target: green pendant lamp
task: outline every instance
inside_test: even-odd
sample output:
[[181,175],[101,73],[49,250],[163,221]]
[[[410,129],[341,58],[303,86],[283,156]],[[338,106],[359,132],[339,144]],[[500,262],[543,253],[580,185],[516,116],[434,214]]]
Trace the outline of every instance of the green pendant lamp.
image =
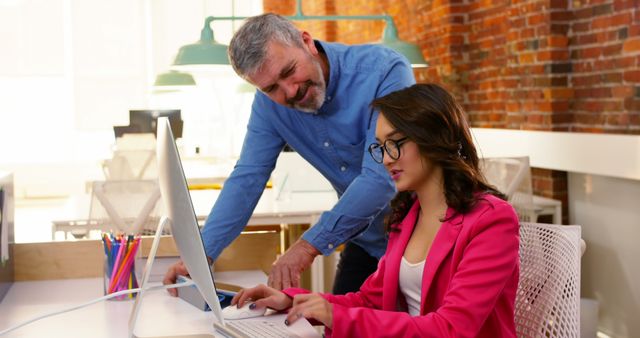
[[171,70],[171,71],[164,73],[158,75],[154,83],[154,87],[168,87],[187,86],[191,86],[196,85],[194,78],[189,74]]
[[209,16],[205,21],[205,24],[201,32],[201,37],[198,42],[181,47],[174,61],[173,65],[178,67],[182,66],[197,65],[230,65],[227,53],[228,46],[215,41],[213,31],[210,26],[210,24],[214,18]]
[[386,24],[383,34],[382,45],[392,49],[404,55],[409,61],[413,69],[414,68],[421,68],[428,67],[428,65],[417,45],[405,42],[399,39],[398,36],[397,29],[391,18],[385,20]]

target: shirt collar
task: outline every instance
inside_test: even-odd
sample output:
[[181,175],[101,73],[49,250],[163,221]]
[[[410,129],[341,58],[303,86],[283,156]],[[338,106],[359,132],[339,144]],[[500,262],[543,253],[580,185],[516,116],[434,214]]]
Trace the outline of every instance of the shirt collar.
[[317,40],[314,40],[314,44],[320,53],[324,53],[327,57],[329,69],[329,77],[327,86],[326,91],[325,101],[319,111],[322,111],[324,106],[335,98],[335,94],[337,90],[337,83],[339,80],[339,62],[337,56],[333,51],[329,43]]

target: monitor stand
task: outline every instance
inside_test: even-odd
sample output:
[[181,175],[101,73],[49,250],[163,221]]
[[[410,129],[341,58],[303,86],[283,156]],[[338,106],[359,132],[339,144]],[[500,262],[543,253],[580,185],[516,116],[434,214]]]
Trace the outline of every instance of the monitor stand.
[[139,318],[139,314],[145,292],[149,289],[148,283],[151,272],[151,270],[160,242],[161,236],[165,227],[171,223],[171,221],[168,217],[163,216],[158,225],[150,251],[143,271],[142,280],[140,284],[140,289],[131,312],[129,322],[129,332],[128,337],[131,338],[215,338],[215,336],[210,334],[195,334],[173,335],[169,335],[153,337],[147,336],[143,337],[139,337],[134,334],[136,324]]
[[170,219],[163,215],[158,225],[150,251],[143,271],[142,280],[140,284],[140,290],[136,298],[129,320],[129,338],[135,338],[134,331],[136,323],[138,319],[139,313],[141,306],[142,299],[148,288],[148,281],[151,274],[151,270],[159,245],[161,236],[164,228],[170,223]]

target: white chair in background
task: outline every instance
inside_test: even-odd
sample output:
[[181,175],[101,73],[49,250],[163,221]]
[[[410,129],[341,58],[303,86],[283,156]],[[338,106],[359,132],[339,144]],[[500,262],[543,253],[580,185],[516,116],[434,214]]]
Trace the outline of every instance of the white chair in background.
[[153,150],[138,149],[140,150],[115,150],[111,159],[103,161],[102,167],[106,180],[132,180],[153,179],[157,178],[157,167],[155,151]]
[[517,337],[527,338],[580,337],[580,261],[582,253],[581,227],[576,225],[568,226],[550,224],[520,223],[520,276],[515,305],[515,320]]
[[133,180],[158,179],[155,150],[156,142],[154,134],[150,133],[144,134],[125,134],[119,138],[117,136],[112,158],[102,161],[102,167],[106,180]]
[[533,200],[533,194],[531,174],[531,170],[529,164],[529,157],[521,157],[487,158],[481,159],[481,169],[487,181],[507,196],[509,201],[513,206],[522,222],[533,222],[537,221],[537,216]]
[[[105,232],[111,231],[133,234],[153,235],[164,206],[160,202],[160,192],[157,180],[111,180],[109,181],[94,181],[91,185],[91,195],[88,219],[80,221],[54,223],[54,231],[63,231],[66,237],[68,233],[72,234],[75,238],[95,237],[92,231]],[[170,229],[166,229],[166,234],[170,233]]]
[[152,231],[156,229],[162,205],[158,202],[160,198],[160,190],[156,180],[121,180],[117,181],[99,181],[93,182],[89,220],[98,224],[97,228],[106,231],[120,231],[129,234],[138,234],[145,230]]
[[105,175],[105,181],[98,181],[92,182],[92,195],[89,216],[89,224],[98,223],[98,229],[105,231],[120,231],[130,234],[137,234],[144,230],[154,231],[157,223],[160,193],[157,181],[158,173],[155,147],[156,143],[154,134],[127,134],[116,139],[116,148],[113,152],[113,158],[103,161],[103,171]]

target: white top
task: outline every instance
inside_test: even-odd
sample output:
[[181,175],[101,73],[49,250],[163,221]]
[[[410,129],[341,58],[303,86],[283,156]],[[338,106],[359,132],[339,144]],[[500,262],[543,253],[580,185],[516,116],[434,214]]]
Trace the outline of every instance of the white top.
[[408,311],[411,316],[418,316],[420,313],[421,291],[422,279],[425,261],[426,260],[416,263],[409,263],[403,255],[400,267],[399,278],[399,285],[401,293],[404,295],[408,306]]

